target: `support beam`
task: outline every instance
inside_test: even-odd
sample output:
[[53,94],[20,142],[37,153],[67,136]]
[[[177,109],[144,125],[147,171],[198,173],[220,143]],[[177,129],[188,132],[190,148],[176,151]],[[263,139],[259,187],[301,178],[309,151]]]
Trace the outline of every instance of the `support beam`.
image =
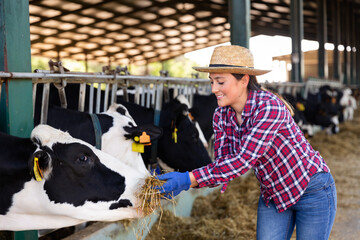
[[351,84],[356,84],[356,54],[355,50],[356,42],[356,35],[357,27],[355,24],[356,21],[354,9],[354,3],[351,3],[350,10],[350,23],[351,21],[350,28],[350,43],[351,49],[350,56],[351,60],[350,64],[351,64],[350,68]]
[[292,49],[291,60],[292,64],[291,77],[290,81],[295,82],[303,82],[304,70],[304,64],[303,55],[301,47],[301,42],[303,38],[304,34],[303,27],[303,0],[292,0],[290,5],[291,11],[291,24],[290,33],[292,41]]
[[[29,0],[0,0],[0,71],[27,72],[31,72],[30,36],[29,15]],[[9,134],[21,137],[29,137],[33,128],[32,97],[32,83],[31,79],[21,79],[17,80],[11,79],[6,79],[1,92],[0,113],[0,130]],[[37,231],[25,231],[21,232],[14,232],[12,238],[16,240],[25,239],[32,240],[37,239]]]
[[[31,72],[31,66],[29,20],[29,0],[1,0],[0,5],[0,71],[25,72]],[[9,80],[5,82],[5,88],[3,88],[0,109],[1,113],[0,126],[0,130],[21,137],[29,137],[33,127],[32,110],[32,81],[23,79],[25,80]]]
[[340,79],[340,75],[341,67],[338,47],[340,44],[340,38],[341,34],[340,25],[340,7],[339,0],[333,0],[332,2],[331,0],[332,18],[332,31],[334,48],[333,53],[333,77],[334,79],[339,81]]
[[343,71],[343,83],[346,84],[350,84],[350,57],[350,52],[348,51],[350,46],[350,28],[349,9],[349,5],[347,1],[343,1],[342,14],[343,21],[343,25],[344,33],[343,32],[344,39],[343,41],[345,49],[344,50],[344,61],[343,66],[344,64]]
[[229,17],[231,37],[231,45],[239,45],[244,47],[249,48],[249,40],[251,36],[251,30],[250,7],[250,0],[229,0]]
[[[359,87],[360,85],[360,31],[356,31],[356,50],[355,55],[356,53],[356,83]],[[360,22],[360,15],[358,14],[356,14],[355,17],[356,21],[355,25],[358,26],[359,26]]]
[[327,41],[327,7],[326,0],[317,0],[317,39],[319,43],[318,56],[318,74],[320,78],[328,79],[328,63],[327,56],[325,48],[325,44]]

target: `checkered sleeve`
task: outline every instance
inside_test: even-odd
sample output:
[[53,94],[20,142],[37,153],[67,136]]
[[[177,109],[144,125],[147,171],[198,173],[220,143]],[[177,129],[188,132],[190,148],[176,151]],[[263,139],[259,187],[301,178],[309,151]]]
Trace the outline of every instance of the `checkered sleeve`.
[[[198,182],[200,187],[213,187],[226,183],[236,177],[243,174],[253,167],[259,157],[263,155],[271,144],[279,129],[284,123],[288,117],[287,111],[284,105],[273,99],[261,102],[251,118],[251,126],[241,138],[242,139],[236,139],[236,137],[231,135],[227,135],[224,130],[225,122],[220,119],[216,119],[216,115],[214,119],[215,147],[215,153],[216,157],[214,162],[206,166],[193,171],[194,175]],[[230,149],[231,142],[240,141],[240,147],[231,152]]]
[[227,155],[231,153],[231,147],[228,136],[227,135],[225,130],[224,130],[222,125],[226,124],[226,121],[220,112],[221,111],[216,111],[214,115],[213,123],[214,135],[214,156],[216,160],[219,156],[222,156]]

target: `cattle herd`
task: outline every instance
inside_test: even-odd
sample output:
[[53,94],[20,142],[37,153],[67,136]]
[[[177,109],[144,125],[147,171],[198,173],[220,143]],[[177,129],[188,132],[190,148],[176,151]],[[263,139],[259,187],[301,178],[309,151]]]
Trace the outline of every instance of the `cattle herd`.
[[38,89],[34,115],[34,128],[30,138],[20,138],[3,133],[0,136],[0,177],[1,181],[0,190],[0,230],[18,231],[22,230],[59,228],[78,224],[89,221],[111,221],[141,217],[142,215],[136,194],[152,171],[188,171],[210,163],[211,159],[202,141],[195,120],[189,117],[189,106],[177,99],[164,103],[160,115],[158,127],[153,124],[155,111],[120,99],[106,110],[97,114],[76,111],[77,105],[73,99],[78,97],[71,94],[72,90],[78,92],[79,87],[75,85],[67,85],[68,109],[61,108],[56,93],[50,93],[47,121],[47,125],[40,124],[41,88]]
[[357,103],[359,100],[359,93],[358,89],[353,89],[347,88],[343,89],[333,88],[328,85],[324,85],[315,91],[309,92],[308,91],[306,99],[301,96],[301,94],[296,94],[296,96],[289,94],[282,94],[294,108],[295,112],[294,118],[300,128],[304,133],[306,137],[312,137],[316,128],[324,130],[329,134],[335,134],[339,132],[339,123],[348,120],[352,120],[355,109],[357,109]]
[[[21,230],[58,228],[77,224],[88,221],[112,221],[130,218],[137,218],[142,216],[135,193],[142,185],[144,180],[153,171],[158,174],[164,171],[188,171],[211,163],[212,159],[208,146],[212,139],[212,117],[217,104],[215,96],[194,94],[193,99],[193,106],[189,106],[187,99],[180,95],[162,104],[160,114],[151,108],[143,107],[118,96],[117,103],[97,114],[76,111],[79,85],[69,84],[66,88],[68,109],[61,108],[56,88],[51,88],[48,108],[47,125],[40,124],[41,88],[37,89],[34,118],[34,128],[30,138],[20,138],[0,133],[0,180],[0,230],[16,231]],[[339,133],[339,122],[351,120],[358,100],[354,90],[347,88],[343,90],[323,86],[315,93],[309,92],[306,99],[299,95],[295,96],[288,94],[283,95],[295,109],[294,119],[307,137],[314,135],[314,126],[318,126],[331,134]],[[159,114],[159,122],[154,124],[155,114]]]

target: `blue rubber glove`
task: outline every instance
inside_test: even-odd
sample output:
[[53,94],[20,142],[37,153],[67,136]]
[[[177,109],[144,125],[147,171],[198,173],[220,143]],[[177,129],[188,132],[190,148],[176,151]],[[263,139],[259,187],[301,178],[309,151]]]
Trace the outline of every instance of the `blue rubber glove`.
[[181,191],[185,190],[185,191],[189,189],[191,184],[190,175],[189,177],[189,172],[179,173],[181,172],[170,172],[156,177],[160,180],[164,180],[166,181],[162,187],[159,187],[160,193],[165,193],[164,197],[171,199],[171,198],[177,196]]

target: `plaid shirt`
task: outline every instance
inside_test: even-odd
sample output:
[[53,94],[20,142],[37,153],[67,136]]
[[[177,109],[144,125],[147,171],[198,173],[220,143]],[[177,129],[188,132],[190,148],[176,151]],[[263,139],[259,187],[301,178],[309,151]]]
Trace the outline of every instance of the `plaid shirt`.
[[230,107],[218,107],[214,112],[213,125],[215,137],[215,161],[206,166],[192,171],[200,187],[213,187],[223,184],[222,192],[224,192],[229,181],[245,173],[253,167],[256,176],[260,183],[261,193],[266,205],[272,199],[280,213],[296,203],[304,192],[309,182],[311,176],[318,172],[330,172],[325,162],[317,151],[312,148],[295,122],[286,107],[280,99],[272,93],[260,90],[261,91],[249,91],[248,98],[241,116],[242,120],[241,126],[238,124],[235,111]]

